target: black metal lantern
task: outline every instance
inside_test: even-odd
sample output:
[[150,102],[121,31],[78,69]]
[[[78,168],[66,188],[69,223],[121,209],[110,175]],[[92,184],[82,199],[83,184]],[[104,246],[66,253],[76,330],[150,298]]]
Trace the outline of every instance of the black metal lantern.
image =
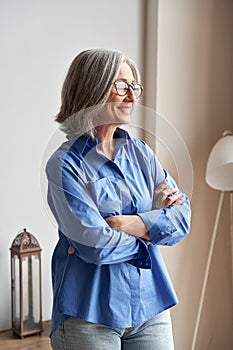
[[11,286],[12,308],[12,331],[21,338],[34,334],[39,334],[43,331],[42,327],[41,278],[41,248],[36,238],[24,228],[23,232],[19,233],[15,238],[10,249],[11,251]]

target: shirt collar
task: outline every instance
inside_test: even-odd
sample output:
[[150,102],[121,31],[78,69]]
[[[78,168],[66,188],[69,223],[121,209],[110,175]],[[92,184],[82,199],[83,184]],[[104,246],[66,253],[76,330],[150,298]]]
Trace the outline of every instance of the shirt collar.
[[[71,149],[72,147],[75,151],[84,155],[91,149],[95,147],[98,143],[98,140],[96,136],[94,136],[94,137],[88,134],[83,134],[78,138],[74,140],[72,136],[71,138],[68,134],[67,136],[68,140],[73,142],[72,143]],[[126,130],[119,128],[117,128],[114,134],[114,138],[120,139],[124,139],[124,143],[127,141],[125,140],[131,139],[130,135],[129,134]]]

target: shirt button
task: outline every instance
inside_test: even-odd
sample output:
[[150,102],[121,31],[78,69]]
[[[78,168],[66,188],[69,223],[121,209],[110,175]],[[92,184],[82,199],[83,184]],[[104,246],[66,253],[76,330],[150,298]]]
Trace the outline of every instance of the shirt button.
[[75,253],[74,249],[73,249],[70,245],[68,249],[68,254],[72,254],[71,255]]

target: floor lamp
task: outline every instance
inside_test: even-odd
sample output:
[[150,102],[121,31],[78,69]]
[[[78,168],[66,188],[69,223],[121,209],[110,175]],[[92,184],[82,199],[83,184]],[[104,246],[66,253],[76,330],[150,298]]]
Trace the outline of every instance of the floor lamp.
[[[197,316],[195,326],[191,350],[195,350],[196,343],[197,337],[203,305],[206,289],[211,261],[218,227],[224,195],[225,191],[230,193],[230,240],[231,244],[230,248],[231,258],[231,262],[232,284],[233,282],[233,230],[232,224],[233,208],[232,204],[233,184],[233,135],[231,131],[225,131],[221,139],[216,143],[212,149],[208,159],[206,170],[206,181],[209,186],[217,190],[221,191],[214,225],[207,262],[205,271],[203,284],[201,294]],[[232,292],[233,290],[233,283],[232,285]]]

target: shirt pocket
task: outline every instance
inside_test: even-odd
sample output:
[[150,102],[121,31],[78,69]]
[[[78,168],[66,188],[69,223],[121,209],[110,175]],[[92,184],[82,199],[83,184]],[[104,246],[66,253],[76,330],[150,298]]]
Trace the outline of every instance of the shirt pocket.
[[117,193],[114,184],[108,179],[110,178],[101,178],[101,179],[94,181],[89,181],[87,185],[91,196],[99,211],[102,216],[105,217],[115,215],[120,215],[122,210],[122,202]]

